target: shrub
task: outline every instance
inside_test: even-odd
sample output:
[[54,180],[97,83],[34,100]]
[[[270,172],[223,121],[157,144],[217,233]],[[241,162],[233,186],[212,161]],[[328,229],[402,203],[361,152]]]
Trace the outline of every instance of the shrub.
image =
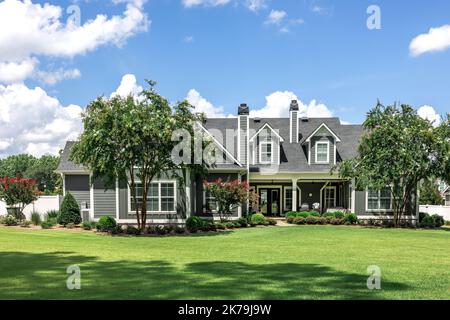
[[277,225],[277,221],[274,219],[267,219],[266,222],[267,220],[268,224],[274,226],[272,225]]
[[443,216],[440,216],[436,214],[435,214],[430,217],[432,217],[434,221],[435,227],[439,228],[444,225],[444,220]]
[[343,224],[343,219],[339,218],[333,218],[330,220],[330,224],[335,225],[339,225]]
[[250,221],[249,224],[250,227],[256,227],[258,224],[252,221]]
[[7,215],[3,220],[3,224],[5,224],[7,226],[17,226],[18,224],[18,219],[15,217],[11,215]]
[[427,214],[427,215],[422,217],[422,221],[420,222],[420,226],[424,228],[434,228],[435,226],[435,221],[433,217]]
[[323,225],[327,224],[327,220],[328,221],[326,217],[316,217],[316,224],[320,224]]
[[307,217],[306,218],[306,224],[317,224],[318,222],[318,217],[314,216],[309,216]]
[[118,230],[115,230],[115,229],[117,225],[115,219],[109,216],[104,216],[100,218],[97,224],[97,230],[104,232],[114,232]]
[[419,223],[422,223],[423,219],[427,216],[429,216],[429,214],[424,212],[419,212]]
[[450,226],[450,220],[446,220],[445,223],[446,226]]
[[263,224],[266,219],[264,215],[261,213],[256,213],[251,216],[251,222],[255,223],[255,224],[259,225]]
[[191,232],[195,232],[199,230],[204,226],[205,222],[203,219],[197,216],[190,216],[186,221],[186,228]]
[[60,213],[58,210],[49,210],[51,211],[47,211],[46,215],[45,213],[45,218],[46,220],[53,219],[58,219],[58,217]]
[[41,223],[41,228],[44,229],[50,229],[55,225],[50,221],[44,221],[42,222]]
[[31,215],[31,222],[36,226],[40,225],[41,223],[41,217],[39,213],[35,212],[34,211]]
[[215,224],[216,228],[216,229],[221,230],[227,229],[226,228],[226,227],[224,223],[220,222]]
[[116,225],[115,228],[114,226],[110,232],[115,235],[115,234],[119,234],[123,233],[124,230],[123,229],[121,225]]
[[71,229],[75,228],[75,224],[73,223],[68,223],[66,226],[66,228]]
[[80,209],[75,199],[72,194],[68,192],[65,196],[63,200],[61,205],[60,214],[58,217],[58,223],[65,226],[66,225],[70,223],[72,223],[76,225],[81,223],[82,219],[81,218]]
[[318,217],[320,216],[320,213],[315,211],[310,211],[309,214],[309,216]]
[[129,235],[138,235],[140,234],[140,230],[137,228],[133,226],[129,225],[128,225],[125,230],[125,233]]
[[290,224],[294,223],[294,219],[297,217],[290,216],[288,218],[287,216],[286,222]]
[[335,216],[335,212],[326,212],[321,216],[326,217],[330,217],[334,218]]
[[296,215],[296,217],[302,217],[306,218],[306,217],[310,216],[310,213],[305,211],[303,212],[298,212]]
[[345,215],[344,214],[344,213],[340,211],[336,211],[335,213],[334,211],[334,217],[339,219],[343,219]]
[[294,218],[293,221],[294,224],[301,225],[306,224],[306,218],[301,216],[298,216]]
[[232,222],[226,222],[225,225],[226,228],[229,229],[233,229],[235,228],[235,224]]
[[240,227],[247,227],[248,225],[247,219],[245,218],[239,218],[236,222],[238,223]]
[[32,222],[27,220],[22,220],[20,224],[21,227],[25,228],[29,228],[31,226]]
[[349,224],[356,224],[357,220],[358,220],[356,215],[351,213],[349,214],[344,215],[344,223]]
[[182,234],[186,232],[186,229],[182,227],[178,226],[177,225],[174,229],[175,233],[178,234]]
[[91,222],[89,221],[85,221],[81,223],[83,224],[81,225],[84,230],[90,230],[94,228],[95,228]]
[[291,211],[289,213],[288,211],[285,215],[286,218],[292,217],[296,217],[297,216],[297,212]]

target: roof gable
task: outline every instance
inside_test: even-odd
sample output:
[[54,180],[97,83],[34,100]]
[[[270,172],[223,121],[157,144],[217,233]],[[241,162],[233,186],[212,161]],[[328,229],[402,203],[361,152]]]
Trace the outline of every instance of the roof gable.
[[341,142],[341,140],[336,133],[331,130],[325,123],[323,123],[313,131],[305,140],[305,142],[310,142],[311,138],[315,135],[321,130],[324,129],[331,133],[331,135],[335,138],[336,142]]
[[269,129],[279,138],[280,142],[284,142],[284,140],[282,136],[277,132],[267,123],[265,123],[250,139],[249,141],[252,142],[263,130],[267,128]]

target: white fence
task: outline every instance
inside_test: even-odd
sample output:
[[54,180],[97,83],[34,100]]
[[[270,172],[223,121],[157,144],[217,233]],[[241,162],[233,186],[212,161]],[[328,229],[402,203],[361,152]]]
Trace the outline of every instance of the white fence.
[[420,212],[422,212],[430,214],[437,214],[444,217],[445,220],[450,221],[450,206],[444,206],[426,205],[420,205]]
[[[28,220],[31,218],[31,212],[38,212],[42,217],[48,210],[59,210],[60,200],[60,195],[55,196],[41,196],[35,201],[29,205],[25,207],[24,212],[25,215]],[[6,205],[4,201],[0,201],[0,215],[7,215]]]

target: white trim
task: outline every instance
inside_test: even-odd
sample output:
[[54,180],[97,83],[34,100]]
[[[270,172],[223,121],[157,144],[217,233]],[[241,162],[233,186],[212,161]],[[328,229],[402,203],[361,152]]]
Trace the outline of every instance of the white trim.
[[[242,203],[241,203],[238,208],[238,217],[241,218],[242,216]],[[240,184],[242,181],[242,177],[240,173],[238,173],[238,180]]]
[[[315,163],[318,164],[329,164],[330,156],[330,142],[328,141],[320,141],[320,140],[315,142]],[[327,146],[327,160],[325,161],[318,161],[317,155],[318,157],[318,152],[317,145],[319,144],[326,144]]]
[[334,164],[336,164],[336,163],[337,159],[336,161],[337,155],[337,150],[336,143],[334,143]]
[[192,210],[191,199],[191,181],[190,170],[188,169],[186,169],[186,179],[185,184],[186,184],[185,188],[186,196],[186,217],[188,218],[190,217],[192,213],[191,208]]
[[[259,143],[259,163],[262,164],[269,164],[273,163],[274,154],[273,145],[274,144],[273,141],[267,142],[268,141],[263,141]],[[262,146],[265,145],[271,145],[271,151],[270,156],[271,154],[271,160],[269,161],[262,161]]]
[[115,192],[116,198],[116,220],[118,220],[120,216],[119,213],[119,185],[118,178],[116,178]]
[[[176,209],[177,205],[177,181],[175,180],[153,180],[149,183],[158,183],[158,194],[159,204],[158,211],[151,211],[147,210],[147,214],[175,214],[177,213]],[[162,211],[161,208],[161,183],[174,183],[174,210],[172,211]],[[131,192],[128,182],[127,185],[127,190],[128,214],[131,215],[136,215],[135,211],[131,211]],[[135,180],[135,183],[141,183],[141,181],[139,180]]]
[[[185,223],[186,219],[174,218],[176,219],[152,219],[151,217],[147,217],[147,224],[154,223]],[[118,219],[117,221],[118,223],[122,223],[137,224],[137,223],[136,219]]]
[[[368,193],[369,189],[367,188],[366,188],[365,193],[365,212],[383,213],[388,212],[393,212],[392,203],[392,195],[390,192],[390,208],[388,209],[369,209],[368,206],[368,199],[369,201]],[[378,208],[380,208],[381,202],[381,198],[380,194],[381,190],[377,190],[378,194]]]
[[237,160],[240,161],[241,161],[241,148],[240,150],[241,143],[241,139],[240,130],[241,132],[240,125],[240,115],[238,115],[238,129],[237,136],[238,134],[237,143]]
[[311,165],[311,144],[312,143],[308,142],[308,165]]
[[355,205],[356,207],[356,192],[355,179],[352,179],[351,184],[352,189],[351,192],[352,197],[351,212],[354,213],[356,212]]
[[324,127],[332,134],[335,139],[336,142],[341,142],[340,138],[324,123],[323,123],[312,133],[311,133],[305,141],[306,142],[310,142],[311,138],[323,127]]
[[90,220],[93,220],[95,216],[94,213],[94,184],[92,180],[92,174],[90,174],[89,177],[90,195]]
[[64,197],[66,193],[65,178],[65,174],[63,173],[61,173],[62,180],[63,186],[63,195]]
[[326,181],[323,186],[320,190],[320,201],[319,206],[320,208],[319,209],[321,213],[323,210],[323,198],[322,193],[323,195],[323,190],[327,187],[330,182],[331,181]]
[[275,134],[279,139],[280,142],[284,142],[284,140],[271,126],[267,123],[265,123],[249,140],[249,141],[253,141],[259,134],[261,131],[267,127],[269,127],[270,130],[275,133]]
[[[208,136],[212,138],[214,143],[224,152],[235,162],[241,167],[243,167],[242,163],[238,160],[221,144],[200,122],[197,122],[197,123],[200,127]],[[238,156],[239,154],[241,152],[238,152]],[[239,142],[239,139],[238,140]]]

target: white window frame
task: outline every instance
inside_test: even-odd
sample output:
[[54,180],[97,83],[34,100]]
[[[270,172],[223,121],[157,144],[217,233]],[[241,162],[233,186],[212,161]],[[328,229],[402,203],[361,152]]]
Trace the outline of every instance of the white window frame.
[[[392,193],[390,193],[390,208],[388,209],[380,209],[381,205],[381,190],[377,190],[378,194],[378,198],[377,196],[378,202],[378,206],[377,204],[378,209],[369,209],[369,190],[370,189],[366,188],[365,197],[365,207],[367,212],[393,212],[392,203]],[[389,188],[391,187],[387,187],[385,188]]]
[[[283,198],[283,207],[285,211],[292,211],[292,206],[293,198],[293,189],[290,185],[289,187],[284,187]],[[286,191],[288,190],[292,190],[291,197],[291,205],[289,206],[286,205],[286,198],[287,200]]]
[[[315,163],[320,164],[329,164],[330,156],[330,142],[328,141],[316,141],[315,144]],[[327,146],[327,160],[325,161],[318,161],[318,150],[317,146],[320,144],[322,144]]]
[[[175,180],[154,180],[149,183],[153,184],[152,183],[158,184],[158,211],[151,211],[147,210],[148,215],[149,214],[163,213],[168,213],[172,214],[177,212],[176,207],[177,209],[177,181]],[[172,211],[162,211],[161,208],[162,205],[161,186],[164,183],[173,183],[174,187],[174,210]],[[129,186],[127,183],[128,195],[128,212],[131,216],[136,214],[136,212],[131,210],[131,206],[132,198],[131,191]],[[134,182],[140,184],[141,182],[139,179]]]
[[[269,164],[273,163],[274,153],[273,145],[273,141],[261,141],[259,144],[259,162],[262,164]],[[271,161],[262,161],[262,146],[264,145],[271,145],[270,160]]]

